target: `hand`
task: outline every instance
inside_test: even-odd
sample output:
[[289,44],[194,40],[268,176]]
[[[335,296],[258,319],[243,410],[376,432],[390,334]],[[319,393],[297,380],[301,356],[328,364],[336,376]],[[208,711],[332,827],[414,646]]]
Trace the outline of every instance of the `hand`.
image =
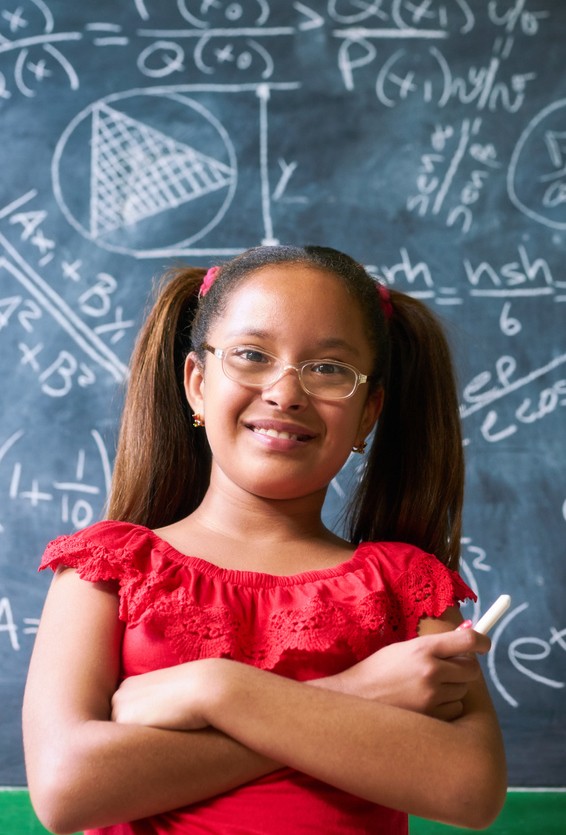
[[463,703],[470,684],[480,676],[480,668],[474,654],[488,652],[491,642],[484,636],[467,629],[450,631],[421,637],[387,646],[340,674],[311,682],[311,684],[378,701],[447,721],[453,720],[462,715],[464,707]]
[[150,672],[125,679],[112,697],[112,721],[124,724],[135,724],[175,730],[195,730],[207,727],[209,723],[203,714],[207,698],[215,684],[215,666],[219,659],[207,659],[187,663]]

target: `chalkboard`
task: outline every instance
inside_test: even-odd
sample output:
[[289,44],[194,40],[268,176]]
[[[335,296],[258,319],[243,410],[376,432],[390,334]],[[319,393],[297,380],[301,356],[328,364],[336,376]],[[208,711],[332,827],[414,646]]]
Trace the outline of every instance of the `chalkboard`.
[[[0,358],[2,401],[0,432],[0,784],[25,784],[20,735],[20,705],[28,661],[49,579],[36,571],[46,541],[96,521],[103,513],[129,356],[156,275],[177,260],[208,266],[260,242],[328,244],[353,254],[379,279],[426,301],[446,322],[457,358],[468,469],[461,573],[478,594],[482,611],[503,591],[512,594],[512,607],[493,633],[493,649],[484,666],[505,733],[512,786],[565,786],[566,620],[566,480],[565,453],[566,357],[564,244],[566,233],[566,7],[562,0],[394,0],[269,1],[133,0],[126,2],[68,3],[61,0],[22,0],[0,3]],[[325,515],[336,524],[359,465],[353,459],[331,485]]]

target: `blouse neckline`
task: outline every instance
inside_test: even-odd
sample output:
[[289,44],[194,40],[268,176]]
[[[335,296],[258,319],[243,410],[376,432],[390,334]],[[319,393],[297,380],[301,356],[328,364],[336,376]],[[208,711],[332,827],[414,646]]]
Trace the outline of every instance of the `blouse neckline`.
[[334,566],[326,568],[309,570],[289,575],[278,575],[265,572],[226,568],[215,564],[203,558],[186,554],[180,551],[151,529],[144,526],[137,526],[147,533],[153,544],[164,554],[169,556],[176,562],[182,563],[205,575],[237,585],[259,586],[266,587],[298,585],[341,576],[351,572],[358,568],[361,558],[361,552],[371,543],[361,543],[355,547],[353,554],[346,560]]

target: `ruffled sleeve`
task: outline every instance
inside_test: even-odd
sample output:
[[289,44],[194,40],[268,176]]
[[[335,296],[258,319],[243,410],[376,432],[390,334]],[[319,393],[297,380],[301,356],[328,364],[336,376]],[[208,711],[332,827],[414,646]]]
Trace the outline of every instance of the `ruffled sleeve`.
[[71,535],[63,535],[52,541],[47,545],[42,558],[39,571],[49,568],[55,570],[61,566],[76,568],[81,578],[92,582],[112,580],[119,580],[125,568],[123,550],[116,551],[112,535],[117,523],[102,522]]
[[414,637],[418,634],[418,626],[421,619],[427,617],[437,618],[442,616],[447,609],[467,600],[477,600],[476,595],[467,585],[456,571],[449,569],[434,556],[409,546],[403,546],[397,543],[383,544],[378,547],[383,555],[379,562],[382,574],[388,577],[391,594],[389,602],[390,608],[388,619],[392,630],[401,633],[402,640]]
[[82,579],[90,582],[115,581],[119,589],[120,599],[120,619],[129,621],[129,605],[134,593],[134,588],[144,584],[147,575],[151,573],[152,563],[152,543],[145,528],[125,522],[102,521],[71,535],[61,536],[49,543],[45,550],[39,567],[40,571],[49,568],[55,570],[61,566],[74,568]]

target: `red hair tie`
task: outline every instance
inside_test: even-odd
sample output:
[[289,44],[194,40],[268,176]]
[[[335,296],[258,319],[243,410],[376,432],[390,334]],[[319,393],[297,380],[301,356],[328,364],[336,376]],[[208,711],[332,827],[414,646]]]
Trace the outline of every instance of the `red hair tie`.
[[394,312],[390,293],[388,287],[378,282],[376,283],[377,289],[380,299],[381,308],[386,319],[391,319]]
[[209,268],[204,277],[201,284],[199,291],[199,299],[205,296],[216,279],[220,271],[220,267],[214,266]]

